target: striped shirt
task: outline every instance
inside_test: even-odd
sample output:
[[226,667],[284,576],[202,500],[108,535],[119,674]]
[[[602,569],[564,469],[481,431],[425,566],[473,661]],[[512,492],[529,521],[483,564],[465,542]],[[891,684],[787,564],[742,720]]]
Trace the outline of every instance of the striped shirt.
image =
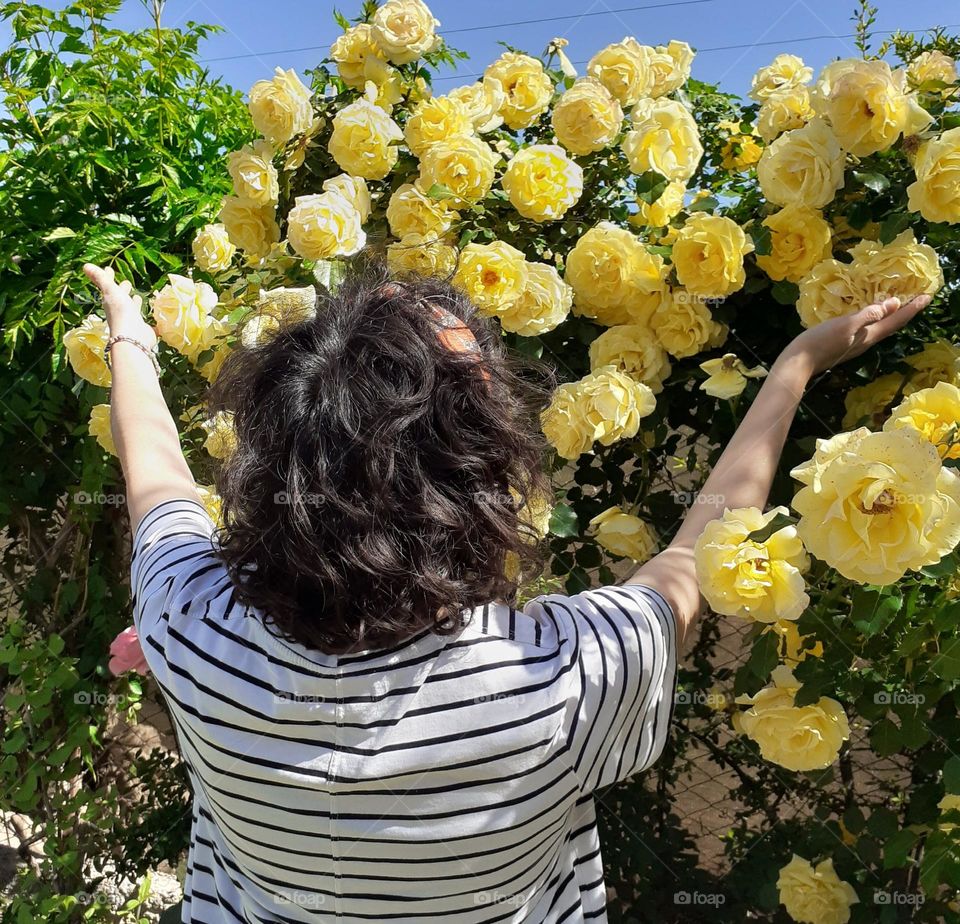
[[656,591],[644,586],[608,586],[571,596],[542,595],[520,611],[499,603],[478,608],[463,631],[447,638],[425,631],[392,648],[336,656],[285,641],[268,631],[262,614],[239,603],[229,577],[215,550],[212,523],[201,504],[175,499],[158,505],[145,516],[134,538],[132,572],[135,622],[148,663],[168,702],[193,790],[193,818],[182,918],[183,922],[456,922],[460,923],[606,921],[604,884],[593,791],[651,766],[664,746],[672,710],[676,665],[675,625],[668,605]]

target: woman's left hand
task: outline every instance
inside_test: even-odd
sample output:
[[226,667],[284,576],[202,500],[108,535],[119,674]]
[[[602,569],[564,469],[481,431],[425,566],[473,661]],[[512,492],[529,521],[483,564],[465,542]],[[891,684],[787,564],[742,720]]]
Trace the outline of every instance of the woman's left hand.
[[85,274],[97,287],[101,293],[110,337],[121,336],[133,338],[148,347],[153,347],[158,342],[155,331],[142,316],[142,298],[132,293],[132,284],[128,281],[117,283],[113,269],[109,267],[99,267],[88,262],[83,268]]

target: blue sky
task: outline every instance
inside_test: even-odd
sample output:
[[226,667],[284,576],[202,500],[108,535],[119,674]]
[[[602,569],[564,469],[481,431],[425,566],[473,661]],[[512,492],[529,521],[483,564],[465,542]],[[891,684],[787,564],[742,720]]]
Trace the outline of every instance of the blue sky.
[[[644,44],[660,44],[677,37],[700,49],[693,67],[694,76],[740,94],[747,92],[752,73],[782,51],[800,54],[815,70],[832,59],[857,54],[850,38],[853,0],[617,0],[485,0],[468,3],[461,0],[435,0],[430,5],[450,43],[470,53],[470,60],[461,64],[459,78],[444,70],[435,86],[439,92],[466,81],[500,53],[499,39],[538,55],[553,36],[565,36],[570,42],[567,52],[574,62],[585,61],[603,45],[633,34]],[[211,70],[245,92],[256,79],[270,76],[275,65],[302,71],[319,62],[340,30],[331,16],[331,3],[296,0],[167,0],[163,22],[170,27],[191,20],[219,24],[225,31],[206,42],[201,52]],[[935,25],[950,25],[960,32],[960,8],[954,0],[877,0],[880,8],[875,30],[922,30]],[[147,25],[148,17],[141,0],[126,0],[116,22],[127,28]],[[341,0],[339,8],[351,17],[359,7],[359,0]]]

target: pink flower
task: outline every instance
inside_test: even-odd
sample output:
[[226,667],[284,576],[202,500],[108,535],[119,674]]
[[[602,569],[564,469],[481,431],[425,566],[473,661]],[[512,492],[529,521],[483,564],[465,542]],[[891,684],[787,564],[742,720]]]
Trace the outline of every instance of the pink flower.
[[111,657],[108,666],[109,670],[116,676],[128,671],[133,670],[144,675],[149,672],[149,667],[143,653],[135,628],[132,626],[120,632],[111,644],[109,650]]

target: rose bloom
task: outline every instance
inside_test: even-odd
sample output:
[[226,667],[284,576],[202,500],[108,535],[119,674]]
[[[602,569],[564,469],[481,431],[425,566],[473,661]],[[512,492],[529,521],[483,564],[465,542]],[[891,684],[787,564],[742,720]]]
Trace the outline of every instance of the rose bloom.
[[539,222],[558,220],[578,201],[583,191],[583,172],[581,167],[566,154],[562,147],[555,145],[532,145],[521,149],[512,157],[500,182],[514,207],[523,217]]
[[105,320],[91,314],[84,318],[80,325],[64,333],[63,343],[70,364],[76,374],[85,380],[97,386],[108,387],[111,382],[111,374],[104,358],[103,351],[109,336],[109,330]]
[[372,37],[374,42],[393,63],[399,65],[409,63],[436,48],[440,41],[435,31],[440,24],[422,0],[388,0],[375,11],[372,23]]
[[690,216],[679,232],[673,247],[672,258],[679,283],[693,294],[708,297],[724,297],[742,288],[745,282],[744,256],[753,250],[753,245],[739,226],[729,218],[698,212]]
[[845,160],[844,153],[830,127],[821,119],[815,119],[803,127],[786,132],[765,149],[758,165],[758,180],[764,195],[770,202],[783,206],[793,203],[820,209],[833,200],[836,191],[843,186]]
[[794,854],[790,862],[780,870],[777,884],[780,900],[793,920],[802,924],[846,924],[850,919],[850,907],[859,901],[856,892],[850,884],[840,880],[834,869],[832,858],[825,859],[814,868],[810,862]]
[[669,356],[650,327],[645,324],[629,324],[610,327],[602,333],[590,344],[589,352],[591,371],[611,365],[649,386],[654,394],[661,392],[663,383],[671,371]]
[[213,485],[197,485],[196,488],[201,501],[207,513],[218,528],[223,527],[223,519],[222,498],[217,494]]
[[88,425],[88,432],[106,452],[116,456],[117,452],[113,438],[110,420],[110,404],[99,404],[92,407]]
[[462,250],[454,282],[465,291],[482,313],[488,316],[497,314],[520,296],[527,282],[527,264],[523,253],[500,240],[487,244],[469,243]]
[[323,192],[337,192],[351,203],[356,209],[360,215],[361,223],[366,222],[370,215],[372,208],[371,198],[365,179],[344,173],[328,179],[323,182],[322,187]]
[[262,206],[250,200],[233,196],[225,197],[219,216],[231,242],[244,252],[250,259],[260,259],[268,253],[273,245],[280,241],[280,231],[275,219],[275,210],[272,205]]
[[224,332],[222,323],[213,317],[212,312],[218,303],[218,295],[206,282],[197,282],[187,277],[169,273],[168,284],[151,296],[151,309],[158,335],[166,343],[193,361],[204,351]]
[[620,104],[599,80],[591,77],[579,78],[560,98],[553,111],[552,126],[560,143],[574,155],[583,155],[602,150],[610,145],[620,132],[624,116]]
[[432,199],[416,184],[402,184],[395,190],[387,204],[386,216],[391,232],[395,237],[402,238],[409,234],[438,237],[443,235],[459,217],[458,213],[448,207],[445,200]]
[[205,225],[196,235],[192,243],[192,250],[195,263],[201,271],[213,274],[224,271],[229,268],[237,249],[230,239],[224,224],[219,223]]
[[911,427],[875,433],[863,428],[818,441],[814,458],[790,471],[803,486],[794,497],[792,506],[801,517],[797,528],[806,548],[850,580],[875,584],[894,583],[907,573],[938,562],[960,542],[960,475],[942,465],[936,448]]
[[692,115],[681,103],[670,99],[643,99],[635,107],[631,115],[632,127],[624,138],[622,146],[633,173],[642,174],[648,171],[657,171],[668,179],[686,182],[695,172],[703,153],[697,127]]
[[598,79],[622,106],[633,106],[642,98],[650,95],[653,86],[654,74],[650,61],[652,50],[649,46],[642,46],[633,37],[627,37],[620,42],[609,45],[597,52],[590,60],[587,67],[588,74]]
[[812,69],[806,66],[800,57],[790,54],[778,54],[770,64],[759,69],[752,78],[750,97],[762,103],[778,92],[806,84],[812,79],[813,73]]
[[220,460],[227,459],[236,449],[236,434],[234,428],[232,412],[219,412],[212,418],[203,422],[203,428],[207,434],[204,444],[204,448],[211,457]]
[[646,562],[656,553],[658,542],[656,535],[650,526],[642,519],[624,512],[617,506],[612,506],[590,520],[589,526],[594,532],[597,542],[607,551],[615,555],[631,559],[636,563]]
[[745,134],[738,131],[739,123],[721,122],[719,126],[726,129],[732,133],[723,146],[721,153],[721,163],[724,169],[733,172],[746,172],[757,163],[762,155],[763,148],[757,143],[755,134]]
[[540,61],[527,55],[508,51],[486,68],[483,76],[499,80],[506,98],[500,112],[508,128],[515,130],[530,127],[548,107],[553,94],[553,86]]
[[398,149],[395,143],[402,140],[403,132],[384,110],[364,97],[340,110],[333,119],[333,128],[328,147],[329,152],[340,168],[349,174],[369,180],[383,179],[392,169],[398,158]]
[[562,385],[555,391],[550,404],[540,417],[544,434],[561,457],[571,460],[590,450],[596,440],[608,446],[621,439],[634,437],[639,430],[640,419],[649,415],[655,408],[655,399],[650,388],[638,382],[611,366],[596,370],[578,381]]
[[958,79],[956,62],[954,58],[938,50],[930,50],[920,54],[907,66],[907,81],[913,88],[923,88],[925,84],[940,83],[948,85],[947,87],[934,88],[933,92],[947,99],[951,94],[950,85],[955,84]]
[[388,266],[395,272],[414,272],[420,275],[447,278],[455,271],[457,263],[457,249],[433,233],[423,235],[416,232],[410,232],[402,237],[400,241],[389,244],[386,249],[386,258]]
[[473,123],[466,108],[456,99],[442,96],[425,100],[417,104],[410,115],[404,127],[404,137],[411,152],[417,157],[421,157],[429,146],[439,141],[456,139],[474,134]]
[[893,295],[904,301],[918,294],[934,294],[944,285],[944,277],[936,252],[930,245],[917,243],[913,231],[907,229],[887,244],[865,239],[849,250],[853,265],[867,292],[868,303],[881,301]]
[[486,76],[481,80],[466,86],[456,88],[449,93],[449,97],[458,101],[465,109],[477,133],[484,133],[495,130],[503,124],[503,117],[501,111],[506,101],[506,95],[499,80],[495,78]]
[[658,199],[651,204],[639,199],[637,201],[638,210],[636,217],[639,222],[649,227],[665,227],[683,210],[686,187],[684,181],[670,181]]
[[684,42],[673,40],[666,46],[655,46],[648,55],[649,66],[653,77],[650,95],[655,98],[661,97],[681,87],[689,78],[694,54],[690,46]]
[[770,625],[764,630],[764,634],[771,632],[779,637],[778,653],[783,663],[792,668],[810,656],[819,658],[823,656],[823,643],[816,640],[811,647],[806,644],[807,639],[813,638],[812,634],[801,636],[795,621],[782,620]]
[[708,308],[701,297],[680,289],[674,291],[653,314],[650,324],[661,344],[674,357],[680,359],[690,357],[703,350],[713,347],[712,338],[718,337],[720,325],[714,321]]
[[768,145],[784,132],[802,127],[814,118],[815,114],[812,105],[809,87],[801,86],[788,87],[772,94],[761,104],[757,119],[757,132]]
[[828,118],[840,145],[854,156],[863,157],[887,149],[900,137],[918,133],[930,124],[932,117],[921,107],[914,93],[907,91],[905,71],[892,69],[887,62],[880,60],[843,59],[829,64],[824,68],[814,89],[812,99],[815,110]]
[[798,282],[823,260],[830,258],[832,251],[831,225],[823,218],[821,211],[793,203],[766,218],[761,223],[771,231],[771,253],[764,255],[756,254],[756,262],[771,279]]
[[282,145],[297,135],[305,132],[312,126],[313,114],[309,91],[301,82],[295,71],[276,68],[274,78],[256,82],[250,90],[248,106],[253,123],[258,132],[275,145]]
[[845,414],[841,424],[845,428],[854,428],[860,426],[866,426],[872,429],[880,428],[887,410],[899,391],[904,379],[901,374],[891,373],[866,384],[849,390],[844,399]]
[[907,395],[922,388],[935,386],[939,381],[945,381],[960,386],[960,348],[945,340],[939,340],[925,345],[919,352],[906,357],[905,362],[914,370],[905,389]]
[[234,191],[237,196],[248,199],[260,205],[274,204],[279,196],[278,175],[273,163],[274,150],[269,143],[261,139],[245,146],[240,150],[229,154],[227,160],[229,174],[233,182]]
[[313,285],[304,287],[281,287],[259,291],[257,305],[244,320],[240,333],[240,339],[244,346],[254,346],[265,342],[285,325],[297,323],[315,316],[317,295]]
[[336,62],[339,75],[347,85],[356,89],[364,89],[367,80],[371,79],[371,60],[383,61],[385,56],[373,39],[373,27],[368,23],[360,23],[350,28],[335,40],[330,49],[330,57]]
[[792,771],[803,772],[826,768],[835,762],[844,741],[848,740],[850,732],[847,718],[839,702],[823,696],[815,703],[799,707],[795,705],[795,697],[801,686],[787,666],[779,665],[771,674],[771,683],[752,696],[744,695],[735,698],[738,704],[751,706],[748,710],[735,713],[733,723],[735,730],[756,742],[764,759]]
[[319,260],[337,256],[350,256],[358,252],[365,244],[366,236],[361,226],[360,214],[353,203],[334,190],[318,194],[297,197],[294,205],[288,214],[287,232],[289,243],[295,252],[306,259]]
[[882,428],[886,430],[910,428],[916,431],[926,440],[935,446],[942,459],[960,459],[960,388],[950,382],[938,382],[934,387],[917,390],[906,397],[892,412]]
[[710,608],[718,614],[736,616],[768,624],[782,620],[797,620],[809,604],[803,573],[810,564],[794,525],[784,526],[763,541],[748,539],[749,534],[764,528],[778,515],[788,513],[787,507],[776,507],[765,514],[756,507],[725,509],[722,517],[707,524],[695,545],[695,565],[699,586]]
[[504,330],[523,336],[536,336],[554,329],[568,317],[573,301],[573,290],[561,277],[555,267],[540,262],[528,262],[526,284],[520,295],[513,301],[501,306],[496,313]]
[[948,130],[941,135],[921,145],[913,164],[917,180],[907,188],[909,209],[922,215],[927,221],[955,223],[960,222],[960,127]]
[[707,373],[708,378],[700,384],[699,388],[711,396],[724,400],[729,400],[741,394],[746,386],[748,378],[759,378],[767,375],[767,371],[760,365],[750,369],[734,354],[728,353],[700,364],[700,369]]
[[575,295],[575,314],[593,319],[605,326],[646,322],[663,300],[666,291],[665,280],[667,271],[662,258],[648,251],[637,237],[627,230],[606,221],[584,233],[567,256],[565,267],[565,279],[573,288]]
[[498,156],[484,141],[475,137],[468,137],[439,142],[430,146],[421,158],[420,171],[420,185],[428,192],[436,184],[446,187],[460,203],[473,204],[486,197],[492,187]]
[[800,282],[797,309],[803,327],[811,327],[830,319],[847,315],[856,311],[870,303],[866,287],[866,281],[854,266],[832,259],[819,262]]

